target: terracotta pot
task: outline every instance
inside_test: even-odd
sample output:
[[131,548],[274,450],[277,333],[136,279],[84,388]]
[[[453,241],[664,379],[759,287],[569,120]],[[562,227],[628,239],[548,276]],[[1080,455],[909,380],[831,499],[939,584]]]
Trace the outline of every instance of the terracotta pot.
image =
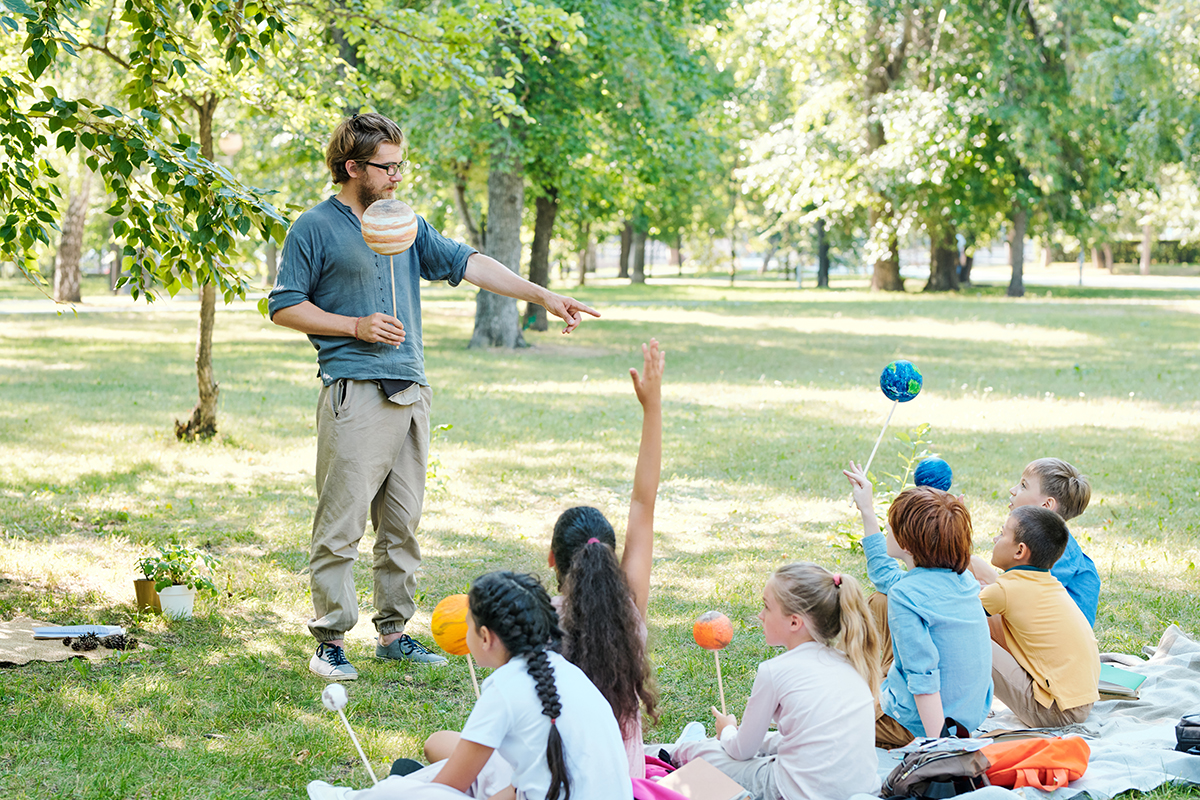
[[134,585],[137,608],[139,611],[148,610],[161,613],[161,606],[158,594],[155,588],[155,581],[148,579],[134,579]]

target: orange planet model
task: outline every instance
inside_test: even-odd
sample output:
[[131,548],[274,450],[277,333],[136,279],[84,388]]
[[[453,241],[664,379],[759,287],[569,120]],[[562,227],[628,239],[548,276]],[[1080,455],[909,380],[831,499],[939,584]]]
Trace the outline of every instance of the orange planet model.
[[361,227],[365,243],[377,253],[390,256],[402,253],[408,250],[415,240],[418,228],[416,213],[405,203],[391,199],[381,199],[371,204],[363,214]]
[[468,612],[468,599],[466,594],[456,594],[447,597],[436,605],[431,620],[431,633],[438,646],[448,653],[454,655],[466,655],[469,651],[466,642],[467,627],[466,616]]
[[725,614],[715,611],[708,611],[699,617],[693,625],[693,635],[697,645],[710,650],[720,650],[731,644],[733,633],[731,622]]

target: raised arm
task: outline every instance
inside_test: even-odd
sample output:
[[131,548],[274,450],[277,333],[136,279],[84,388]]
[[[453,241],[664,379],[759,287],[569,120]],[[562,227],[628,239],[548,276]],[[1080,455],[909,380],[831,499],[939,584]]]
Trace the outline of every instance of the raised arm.
[[646,619],[653,554],[653,533],[654,510],[661,472],[662,426],[661,384],[665,365],[665,353],[661,351],[656,340],[651,339],[650,343],[642,345],[644,364],[641,374],[634,368],[629,369],[635,392],[643,408],[643,424],[638,458],[636,466],[624,547],[620,563],[633,592],[635,604],[642,618]]
[[583,312],[599,318],[600,314],[588,306],[572,298],[554,293],[521,277],[491,257],[476,252],[468,260],[464,279],[480,288],[502,295],[542,305],[552,314],[564,320],[567,325],[563,332],[568,334],[575,329],[582,320]]

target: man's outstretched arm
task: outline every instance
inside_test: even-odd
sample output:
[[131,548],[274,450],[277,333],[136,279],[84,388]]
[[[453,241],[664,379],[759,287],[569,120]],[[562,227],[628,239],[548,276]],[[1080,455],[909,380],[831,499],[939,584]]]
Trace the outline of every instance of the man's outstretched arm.
[[572,298],[554,293],[521,277],[491,257],[476,252],[468,260],[464,279],[478,287],[494,293],[542,305],[552,314],[564,320],[567,325],[563,332],[568,334],[575,329],[582,320],[583,312],[599,318],[599,312]]

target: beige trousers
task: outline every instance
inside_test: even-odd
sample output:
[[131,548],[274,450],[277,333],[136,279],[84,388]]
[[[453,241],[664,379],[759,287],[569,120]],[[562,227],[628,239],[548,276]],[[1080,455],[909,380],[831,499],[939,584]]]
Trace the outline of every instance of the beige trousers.
[[[882,666],[882,672],[886,676],[894,660],[894,656],[887,613],[887,597],[885,593],[876,591],[868,597],[868,606],[880,635],[880,658]],[[876,746],[889,750],[906,745],[916,737],[896,720],[884,713],[878,699],[875,703],[876,725]]]
[[1055,728],[1084,722],[1089,716],[1093,703],[1066,709],[1060,709],[1056,700],[1048,708],[1041,705],[1035,698],[1032,678],[1007,650],[993,641],[992,646],[992,674],[994,685],[994,693],[1026,726],[1038,728]]
[[318,451],[316,469],[317,508],[313,524],[310,565],[314,618],[307,624],[313,636],[322,642],[340,638],[358,622],[358,604],[352,570],[368,517],[376,534],[373,556],[375,626],[380,634],[400,632],[415,611],[415,572],[422,559],[415,535],[422,511],[429,444],[429,416],[433,390],[416,384],[389,400],[375,381],[339,380],[321,390],[317,412]]

